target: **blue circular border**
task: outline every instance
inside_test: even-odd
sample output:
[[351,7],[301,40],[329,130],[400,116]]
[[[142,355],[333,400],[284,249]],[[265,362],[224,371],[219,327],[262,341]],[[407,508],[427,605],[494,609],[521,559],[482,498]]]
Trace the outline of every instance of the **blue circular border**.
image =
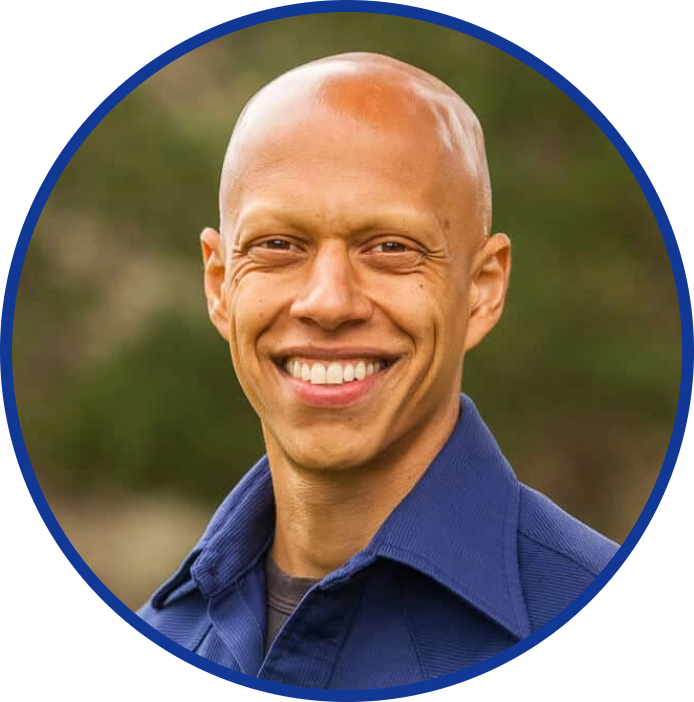
[[[251,688],[295,698],[319,700],[383,700],[424,693],[468,680],[506,663],[534,646],[561,627],[583,608],[605,585],[628,557],[649,524],[669,482],[682,442],[690,405],[694,361],[693,350],[692,310],[684,267],[672,228],[658,196],[643,168],[629,147],[609,121],[585,95],[548,65],[515,44],[483,28],[444,14],[412,6],[360,0],[330,0],[289,5],[254,13],[219,25],[194,36],[162,54],[134,74],[107,97],[82,124],[61,152],[43,182],[26,217],[12,260],[5,292],[0,331],[0,368],[7,420],[17,458],[28,488],[39,512],[61,550],[90,587],[120,616],[155,643],[184,660],[214,675]],[[665,460],[652,492],[634,527],[610,563],[579,597],[546,625],[509,649],[466,669],[428,681],[383,689],[327,691],[275,683],[239,673],[194,654],[156,631],[122,603],[96,576],[73,547],[50,509],[34,474],[22,435],[17,411],[12,368],[12,339],[14,312],[20,274],[32,233],[52,189],[70,159],[99,122],[130,92],[157,71],[188,52],[217,38],[247,27],[281,18],[332,12],[355,12],[401,16],[444,26],[481,40],[502,50],[537,71],[561,90],[586,112],[619,152],[639,184],[657,220],[671,263],[679,302],[682,338],[682,368],[677,413]]]

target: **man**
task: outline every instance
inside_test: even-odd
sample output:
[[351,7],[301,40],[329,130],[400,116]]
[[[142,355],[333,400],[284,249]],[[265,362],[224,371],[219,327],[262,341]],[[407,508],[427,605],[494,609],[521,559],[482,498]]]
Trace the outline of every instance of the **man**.
[[480,342],[501,317],[510,273],[510,243],[506,234],[491,234],[491,192],[481,129],[472,111],[451,89],[427,73],[392,59],[372,54],[348,54],[323,59],[291,71],[258,92],[237,122],[224,162],[220,190],[220,230],[202,232],[205,289],[211,321],[228,344],[239,382],[261,421],[267,454],[230,494],[183,565],[139,613],[153,627],[202,656],[252,676],[311,688],[374,688],[406,684],[456,671],[504,650],[546,623],[579,595],[611,558],[617,546],[563,512],[546,498],[519,484],[470,399],[459,395],[465,353]]

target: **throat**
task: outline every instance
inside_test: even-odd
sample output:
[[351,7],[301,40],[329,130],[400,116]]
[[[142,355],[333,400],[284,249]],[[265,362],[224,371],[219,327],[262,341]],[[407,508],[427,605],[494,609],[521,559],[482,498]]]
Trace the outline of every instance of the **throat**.
[[402,472],[391,473],[385,470],[353,471],[305,471],[290,469],[272,471],[276,502],[276,522],[275,535],[270,553],[279,568],[287,574],[295,577],[319,579],[343,565],[354,555],[368,546],[373,537],[392,511],[412,488],[415,480],[403,478]]

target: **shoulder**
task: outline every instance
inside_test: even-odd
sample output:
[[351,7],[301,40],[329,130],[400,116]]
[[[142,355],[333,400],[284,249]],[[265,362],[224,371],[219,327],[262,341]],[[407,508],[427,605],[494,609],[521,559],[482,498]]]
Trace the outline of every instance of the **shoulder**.
[[521,484],[518,529],[518,557],[521,582],[533,629],[539,628],[561,611],[583,592],[608,563],[620,546],[567,513],[544,495]]

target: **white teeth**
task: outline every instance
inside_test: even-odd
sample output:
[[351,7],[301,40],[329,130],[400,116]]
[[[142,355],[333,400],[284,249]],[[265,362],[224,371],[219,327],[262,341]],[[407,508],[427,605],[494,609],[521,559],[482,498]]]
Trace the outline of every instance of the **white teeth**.
[[310,380],[311,384],[326,384],[326,371],[325,366],[319,363],[314,363],[311,368]]
[[377,373],[384,368],[385,364],[380,361],[336,362],[327,364],[316,362],[304,362],[293,359],[287,359],[283,366],[285,371],[294,378],[313,384],[319,384],[338,385],[355,381],[360,381],[369,376]]
[[331,363],[328,367],[326,375],[326,380],[327,384],[334,384],[332,385],[342,384],[343,380],[343,371],[341,365],[338,363]]

